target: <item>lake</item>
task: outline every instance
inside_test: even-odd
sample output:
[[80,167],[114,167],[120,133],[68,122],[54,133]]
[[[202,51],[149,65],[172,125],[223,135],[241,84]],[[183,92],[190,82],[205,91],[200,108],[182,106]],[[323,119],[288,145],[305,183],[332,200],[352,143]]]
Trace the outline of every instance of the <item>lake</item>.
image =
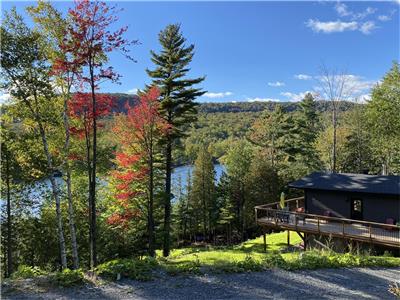
[[[24,192],[30,199],[37,203],[42,203],[43,199],[43,195],[51,192],[51,184],[49,178],[33,184],[27,188]],[[188,173],[192,174],[194,167],[193,165],[186,165],[177,167],[173,170],[172,177],[172,189],[176,192],[180,181],[182,185],[182,191],[185,192],[187,181]],[[217,183],[225,170],[224,166],[220,164],[215,164],[214,166],[216,174],[216,181]],[[61,177],[55,177],[56,180],[60,187],[65,184]],[[6,201],[1,201],[2,206]]]

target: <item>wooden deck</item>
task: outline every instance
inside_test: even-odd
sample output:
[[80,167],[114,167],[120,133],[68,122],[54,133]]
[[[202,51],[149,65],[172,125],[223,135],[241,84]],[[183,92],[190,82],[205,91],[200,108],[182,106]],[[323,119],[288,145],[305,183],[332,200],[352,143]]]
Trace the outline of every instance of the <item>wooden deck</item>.
[[385,245],[386,246],[400,248],[400,229],[398,226],[379,223],[355,220],[343,218],[329,217],[311,214],[294,212],[294,208],[299,207],[299,203],[304,198],[288,199],[287,204],[289,210],[278,209],[278,203],[273,203],[256,207],[256,220],[259,225],[269,228],[279,229],[321,235],[336,237],[375,244]]

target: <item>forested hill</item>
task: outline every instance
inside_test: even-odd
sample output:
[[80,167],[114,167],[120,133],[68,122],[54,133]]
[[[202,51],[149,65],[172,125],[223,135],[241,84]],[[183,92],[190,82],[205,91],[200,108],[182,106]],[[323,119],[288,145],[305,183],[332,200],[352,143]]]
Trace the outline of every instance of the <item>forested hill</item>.
[[[225,113],[254,112],[260,112],[266,110],[273,111],[276,105],[278,104],[283,106],[283,110],[287,112],[291,112],[296,111],[299,107],[298,102],[226,102],[222,103],[200,103],[199,108],[199,113]],[[116,98],[116,104],[115,111],[121,112],[125,111],[125,104],[128,102],[133,105],[137,100],[138,96],[130,94],[118,93],[111,93],[110,95]],[[316,102],[317,104],[317,111],[322,112],[328,111],[330,108],[330,102],[321,100]],[[352,102],[343,102],[339,109],[342,111],[346,111],[354,107],[356,104]]]

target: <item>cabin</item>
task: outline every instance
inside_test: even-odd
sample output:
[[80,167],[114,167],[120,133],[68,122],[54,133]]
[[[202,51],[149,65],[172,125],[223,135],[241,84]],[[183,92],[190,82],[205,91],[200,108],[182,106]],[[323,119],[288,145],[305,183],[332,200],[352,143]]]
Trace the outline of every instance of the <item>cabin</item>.
[[400,249],[400,176],[333,173],[315,172],[289,184],[289,188],[304,190],[304,197],[285,200],[283,208],[279,202],[262,205],[255,207],[256,219],[257,224],[267,230],[271,229],[280,230],[296,231],[303,239],[305,248],[310,236],[314,237],[329,237],[337,238],[347,241],[356,241],[376,245]]

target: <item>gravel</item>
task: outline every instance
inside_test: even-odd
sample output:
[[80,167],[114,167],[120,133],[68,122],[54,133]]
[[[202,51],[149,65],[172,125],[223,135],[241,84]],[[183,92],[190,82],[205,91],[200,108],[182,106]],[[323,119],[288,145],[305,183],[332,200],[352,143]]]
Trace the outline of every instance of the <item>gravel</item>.
[[391,282],[400,282],[400,268],[393,269],[381,268],[355,268],[353,269],[330,269],[290,272],[282,270],[235,274],[209,274],[198,276],[178,276],[174,277],[162,275],[152,281],[146,282],[141,282],[129,280],[123,280],[98,286],[87,285],[73,288],[49,288],[45,289],[32,286],[32,282],[26,281],[17,289],[9,285],[2,285],[2,299],[130,299],[242,299],[397,299],[387,291]]

